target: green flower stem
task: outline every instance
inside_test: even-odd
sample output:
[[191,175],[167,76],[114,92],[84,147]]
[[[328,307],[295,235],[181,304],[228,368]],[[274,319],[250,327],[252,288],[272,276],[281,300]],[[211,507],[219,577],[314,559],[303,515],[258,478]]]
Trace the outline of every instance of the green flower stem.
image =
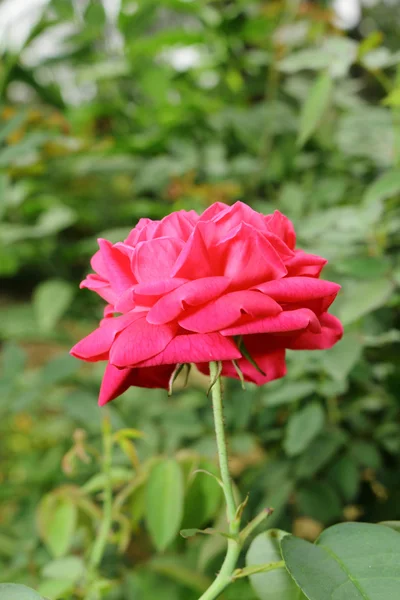
[[[210,362],[210,379],[214,384],[211,389],[215,429],[221,479],[223,484],[223,489],[225,497],[227,510],[227,518],[230,526],[234,523],[237,509],[234,497],[232,483],[228,465],[227,447],[224,426],[223,408],[222,399],[222,388],[221,379],[218,375],[219,368],[218,363]],[[230,531],[230,533],[237,533],[238,526],[235,531]]]
[[103,418],[102,428],[103,446],[103,473],[105,482],[104,485],[104,495],[102,521],[89,559],[89,574],[93,575],[100,564],[106,547],[108,538],[112,524],[112,483],[111,479],[112,457],[113,441],[109,414],[107,412]]
[[217,447],[218,453],[221,478],[226,504],[229,533],[236,539],[228,538],[227,552],[221,569],[216,579],[201,597],[200,600],[212,600],[218,597],[233,580],[233,575],[241,549],[240,541],[238,536],[240,525],[240,519],[237,515],[237,507],[234,497],[232,483],[229,471],[226,441],[223,416],[222,393],[221,380],[219,374],[219,365],[215,362],[210,362],[210,381],[214,382],[211,389]]

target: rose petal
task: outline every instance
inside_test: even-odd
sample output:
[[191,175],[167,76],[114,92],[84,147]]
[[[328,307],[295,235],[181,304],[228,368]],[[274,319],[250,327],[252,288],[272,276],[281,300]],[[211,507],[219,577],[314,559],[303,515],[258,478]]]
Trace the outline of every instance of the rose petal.
[[117,317],[106,318],[101,321],[100,327],[95,330],[79,342],[71,349],[70,354],[85,361],[94,362],[107,359],[110,348],[117,334],[125,329],[129,325],[136,320],[143,317],[143,313],[131,313]]
[[219,214],[228,210],[229,210],[229,206],[228,205],[221,202],[215,202],[204,211],[200,216],[199,221],[207,221],[214,220]]
[[315,314],[310,310],[306,308],[302,308],[296,310],[284,311],[275,316],[265,318],[256,320],[248,320],[243,319],[243,323],[221,330],[222,334],[228,336],[245,335],[261,333],[283,333],[301,330],[309,327],[317,333],[320,329],[320,324]]
[[112,290],[108,281],[103,280],[99,275],[93,274],[89,274],[86,279],[81,282],[80,287],[82,289],[86,288],[98,294],[98,295],[109,303],[114,304],[118,297],[115,291]]
[[328,297],[335,296],[341,288],[341,286],[333,282],[307,277],[288,277],[278,280],[266,282],[256,286],[256,289],[268,295],[278,302],[286,303],[301,302]]
[[143,362],[138,365],[148,367],[156,365],[178,363],[189,363],[217,361],[240,358],[241,354],[234,342],[218,333],[199,334],[196,333],[192,334],[184,334],[176,336],[161,353]]
[[213,221],[217,223],[220,236],[226,235],[230,231],[243,223],[248,225],[253,229],[265,232],[267,229],[264,216],[251,208],[251,207],[239,201],[214,216]]
[[175,365],[170,365],[158,367],[136,369],[136,368],[119,369],[108,362],[102,381],[99,398],[99,405],[102,406],[119,396],[132,386],[147,388],[161,388],[168,389],[170,378],[175,368]]
[[296,240],[296,235],[294,227],[291,221],[283,214],[276,210],[272,215],[268,215],[265,217],[265,221],[269,230],[275,234],[283,240],[289,248],[293,250],[295,248]]
[[259,283],[273,279],[284,277],[287,271],[281,259],[268,240],[258,231],[243,222],[236,230],[232,231],[230,237],[225,239],[218,243],[213,251],[214,264],[218,265],[220,273],[232,279],[232,288],[240,289],[252,287]]
[[288,270],[288,276],[301,276],[318,277],[322,271],[323,267],[327,264],[327,260],[317,255],[307,253],[302,250],[297,250],[292,258],[285,261],[285,264]]
[[154,238],[167,237],[179,238],[181,240],[186,241],[193,230],[194,226],[199,218],[198,214],[194,211],[189,211],[181,210],[170,214],[163,218],[157,225],[154,231]]
[[131,231],[125,241],[126,244],[135,247],[140,241],[144,241],[152,239],[154,230],[155,230],[159,222],[160,221],[154,221],[150,219],[146,218],[141,218],[134,229]]
[[236,322],[244,313],[256,318],[276,315],[282,311],[282,308],[273,300],[266,295],[256,291],[239,291],[224,295],[202,307],[180,318],[179,323],[182,327],[190,331],[201,333],[216,331],[226,328]]
[[202,278],[191,281],[182,285],[157,301],[147,315],[148,322],[154,324],[160,324],[167,323],[177,318],[184,311],[187,306],[197,306],[206,303],[221,295],[227,289],[230,284],[230,280],[225,277],[211,277],[207,278]]
[[105,268],[108,274],[108,279],[112,288],[118,295],[136,283],[136,280],[131,269],[129,258],[117,249],[108,241],[100,238],[98,241],[103,259]]
[[109,359],[111,364],[118,367],[134,366],[139,363],[148,359],[163,351],[166,346],[173,338],[177,330],[177,326],[173,324],[155,326],[149,323],[143,315],[143,313],[139,313],[141,317],[121,332],[115,340],[111,347]]
[[138,284],[135,288],[135,296],[162,296],[170,292],[184,284],[188,282],[188,279],[178,278],[170,278],[165,280],[151,281],[147,282]]
[[280,237],[271,232],[267,231],[268,232],[263,232],[264,237],[269,241],[272,246],[279,255],[284,262],[286,267],[286,262],[294,257],[294,253]]
[[136,278],[139,283],[146,282],[151,282],[158,279],[165,279],[170,276],[171,271],[184,245],[183,241],[178,239],[165,237],[144,242],[140,242],[137,246],[132,262],[132,268]]
[[107,304],[104,309],[103,312],[103,314],[104,318],[108,318],[113,317],[115,312],[116,312],[114,306],[110,304]]
[[126,313],[133,310],[136,306],[134,298],[134,291],[135,287],[133,286],[123,292],[118,298],[115,302],[115,307],[114,305],[115,312],[120,313]]
[[291,349],[298,350],[304,349],[308,350],[329,349],[343,337],[343,327],[340,321],[334,316],[328,313],[326,313],[319,317],[321,327],[321,331],[319,332],[306,331],[292,338],[292,340],[288,340],[286,347]]
[[98,250],[93,256],[90,261],[91,266],[94,271],[104,280],[108,281],[108,271],[104,261],[104,258],[101,250]]
[[207,223],[199,222],[194,229],[177,260],[171,273],[171,277],[176,278],[184,278],[189,279],[211,277],[220,273],[213,268],[213,261],[206,242],[207,238],[211,247],[209,236],[210,232],[215,232],[215,224],[208,222]]

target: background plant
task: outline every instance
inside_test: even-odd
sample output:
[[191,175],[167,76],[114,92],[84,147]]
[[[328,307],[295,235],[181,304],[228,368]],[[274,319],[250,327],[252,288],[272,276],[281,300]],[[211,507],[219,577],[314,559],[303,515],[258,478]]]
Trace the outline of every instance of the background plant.
[[[196,379],[168,399],[163,392],[132,389],[109,407],[112,440],[110,478],[103,473],[102,414],[95,404],[102,367],[81,366],[65,354],[68,347],[92,328],[102,308],[88,293],[75,294],[99,236],[119,239],[143,216],[158,218],[177,208],[203,208],[215,201],[244,200],[263,213],[278,208],[296,222],[300,246],[332,259],[328,277],[344,286],[336,311],[346,326],[346,336],[337,347],[324,353],[292,353],[287,378],[259,389],[226,384],[226,425],[230,441],[231,467],[242,500],[251,491],[243,517],[245,523],[267,505],[275,508],[267,524],[314,541],[323,528],[341,521],[379,521],[399,518],[398,332],[399,302],[400,81],[397,12],[384,3],[367,10],[357,30],[346,33],[335,28],[328,3],[240,1],[203,3],[168,0],[138,4],[123,1],[118,12],[107,13],[100,2],[74,3],[53,0],[43,8],[25,41],[3,50],[0,66],[1,96],[0,144],[0,267],[1,271],[0,334],[3,340],[1,390],[0,580],[26,583],[48,598],[155,598],[159,592],[168,600],[198,598],[220,566],[225,542],[221,536],[179,537],[180,529],[211,527],[224,530],[222,497],[217,483],[196,469],[216,472],[212,414],[203,379]],[[112,525],[102,562],[90,573],[90,558],[103,515],[104,490],[111,484],[113,499]],[[241,579],[226,594],[226,598],[257,597],[258,588]]]

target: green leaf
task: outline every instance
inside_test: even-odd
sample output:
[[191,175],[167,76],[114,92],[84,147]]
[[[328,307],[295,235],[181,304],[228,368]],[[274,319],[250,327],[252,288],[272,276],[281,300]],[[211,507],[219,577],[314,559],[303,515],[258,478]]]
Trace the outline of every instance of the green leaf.
[[398,107],[400,106],[400,88],[396,88],[390,92],[382,102],[383,104],[387,106]]
[[72,597],[71,596],[74,586],[70,579],[66,578],[60,579],[51,579],[45,580],[39,585],[39,590],[46,600],[62,600],[68,593],[68,597]]
[[0,584],[0,600],[45,600],[38,593],[31,589],[23,585],[16,584],[10,583]]
[[23,140],[16,144],[0,150],[0,167],[7,167],[20,160],[25,160],[27,156],[36,150],[46,141],[50,139],[49,135],[45,133],[36,132],[25,136]]
[[301,514],[312,518],[325,524],[330,524],[341,517],[342,505],[339,497],[334,488],[324,481],[310,481],[302,486],[298,491],[296,496],[298,509]]
[[362,355],[363,349],[363,343],[360,335],[351,332],[346,334],[342,340],[340,341],[332,348],[323,352],[322,357],[322,363],[326,372],[335,380],[345,380]]
[[325,419],[325,414],[323,408],[316,402],[307,405],[291,416],[288,422],[285,433],[285,437],[283,445],[286,452],[289,456],[295,456],[299,454],[306,448],[322,429]]
[[26,113],[23,111],[21,111],[5,123],[0,128],[0,143],[4,141],[12,132],[20,127],[23,123],[26,118]]
[[144,484],[141,484],[136,487],[132,495],[130,506],[130,520],[132,528],[135,529],[144,516],[146,508],[146,488]]
[[347,455],[344,455],[333,464],[328,474],[328,478],[343,497],[346,502],[351,502],[356,495],[359,487],[360,477],[360,470],[354,459]]
[[74,375],[80,368],[79,362],[68,354],[62,354],[49,361],[43,368],[40,374],[40,380],[45,385],[53,385],[62,381],[64,381]]
[[400,533],[400,521],[383,521],[378,524],[383,525],[392,529],[399,533]]
[[347,523],[333,526],[322,533],[315,545],[292,536],[285,537],[281,543],[283,557],[289,572],[309,600],[337,600],[341,599],[352,600],[397,600],[400,596],[400,535],[389,528],[379,525],[356,523]]
[[348,285],[344,291],[341,304],[339,306],[338,315],[344,325],[350,324],[386,304],[393,291],[394,287],[393,283],[389,279],[383,278],[370,281],[358,281]]
[[37,321],[40,328],[45,332],[49,332],[54,327],[70,305],[74,293],[72,285],[62,280],[54,279],[40,283],[35,290],[33,300],[33,305]]
[[316,383],[309,381],[297,381],[293,382],[289,381],[271,382],[271,390],[268,386],[262,398],[265,405],[269,407],[273,407],[292,403],[300,400],[308,396],[314,392],[316,387]]
[[42,213],[37,221],[35,228],[35,237],[41,237],[45,235],[53,235],[67,228],[75,222],[77,218],[77,214],[68,206],[62,204],[54,205],[45,212]]
[[301,479],[308,478],[316,473],[330,461],[343,445],[346,440],[346,436],[342,430],[338,429],[325,430],[318,435],[299,458],[295,467],[295,471],[296,478]]
[[382,201],[395,195],[400,193],[400,170],[392,170],[385,173],[371,184],[367,189],[364,198],[364,203],[369,204]]
[[322,73],[317,79],[311,88],[308,96],[302,108],[300,118],[300,122],[298,138],[298,142],[299,146],[303,146],[306,142],[316,130],[329,104],[333,88],[333,83],[329,73]]
[[50,579],[63,579],[74,582],[78,581],[84,574],[85,568],[83,560],[76,556],[68,556],[63,558],[57,559],[46,564],[42,572],[43,576]]
[[[253,587],[260,600],[301,600],[303,596],[301,592],[289,575],[285,569],[278,569],[269,572],[253,574],[250,573],[250,580]],[[247,570],[268,563],[281,561],[282,557],[280,549],[280,543],[283,538],[288,535],[286,532],[273,529],[258,535],[252,542],[247,552],[246,559]]]
[[349,452],[351,456],[359,466],[375,469],[379,469],[381,466],[381,456],[376,445],[372,442],[366,441],[368,440],[358,439],[353,442],[349,449]]
[[[185,499],[184,515],[182,523],[182,528],[202,528],[209,520],[215,516],[221,502],[222,496],[222,490],[217,479],[214,478],[218,476],[218,470],[212,462],[203,460],[199,464],[199,468],[190,480]],[[205,473],[204,471],[211,473]]]
[[178,462],[173,459],[167,459],[160,462],[154,466],[151,472],[146,485],[146,509],[145,516],[147,525],[152,539],[156,547],[160,551],[164,551],[167,547],[175,538],[179,531],[183,514],[184,486],[183,475],[182,470]]
[[66,497],[58,496],[54,494],[49,494],[42,499],[38,509],[38,526],[40,535],[46,545],[51,553],[55,558],[59,558],[65,555],[68,551],[71,545],[76,526],[77,516],[77,508],[70,498]]
[[[111,469],[110,476],[112,486],[121,486],[121,484],[131,482],[134,478],[134,472],[130,469],[123,467],[116,466]],[[104,473],[97,473],[90,478],[81,488],[81,490],[88,494],[101,491],[104,487],[106,480]]]
[[22,373],[25,365],[27,356],[24,350],[19,346],[13,343],[8,343],[3,346],[1,357],[1,366],[2,374],[7,380],[15,378],[18,374]]
[[342,77],[346,75],[351,65],[355,60],[357,56],[357,43],[353,40],[340,36],[331,36],[325,38],[322,44],[317,47],[305,48],[292,53],[279,62],[279,69],[286,73],[295,73],[303,69],[316,70],[327,69],[332,77]]

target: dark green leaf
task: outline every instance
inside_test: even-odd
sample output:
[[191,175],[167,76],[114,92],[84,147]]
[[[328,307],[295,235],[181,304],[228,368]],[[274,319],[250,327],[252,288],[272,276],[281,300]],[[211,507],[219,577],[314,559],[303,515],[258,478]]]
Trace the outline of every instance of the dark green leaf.
[[4,583],[0,585],[0,600],[45,600],[38,593],[31,589],[23,585],[16,584],[10,583]]
[[282,540],[282,553],[290,574],[303,591],[309,600],[332,600],[332,598],[342,598],[348,600],[397,600],[400,595],[400,534],[385,526],[357,523],[348,523],[334,526],[323,532],[315,545],[291,536]]
[[172,459],[167,459],[161,461],[153,467],[146,485],[146,507],[145,518],[153,541],[156,547],[161,551],[165,550],[168,545],[174,540],[179,531],[183,514],[184,486],[182,470],[178,462]]
[[284,443],[284,449],[289,456],[295,456],[299,454],[305,449],[321,430],[324,424],[325,416],[324,411],[319,403],[313,402],[292,415],[290,418],[286,428]]
[[49,332],[54,327],[70,305],[74,292],[72,286],[68,283],[64,281],[55,279],[46,281],[38,286],[35,291],[33,301],[33,305],[38,323],[39,327],[45,332]]
[[302,147],[315,131],[322,119],[330,101],[333,88],[333,83],[331,77],[328,73],[322,73],[317,79],[311,88],[308,96],[302,108],[300,120],[298,139],[298,144]]

